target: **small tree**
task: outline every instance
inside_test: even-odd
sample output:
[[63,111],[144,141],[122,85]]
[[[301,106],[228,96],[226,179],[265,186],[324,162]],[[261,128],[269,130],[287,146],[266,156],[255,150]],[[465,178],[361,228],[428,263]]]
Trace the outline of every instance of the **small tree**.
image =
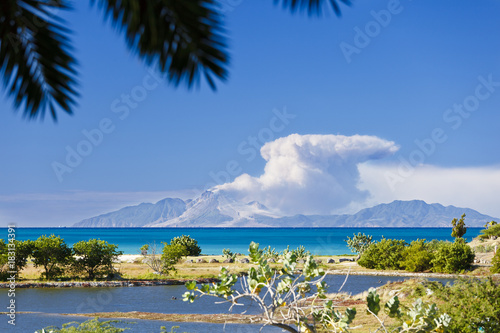
[[155,242],[152,243],[154,244],[147,244],[143,246],[140,248],[143,258],[143,262],[148,266],[155,272],[159,274],[163,274],[164,270],[164,266],[163,261],[159,253],[157,246]]
[[451,222],[453,227],[452,231],[451,236],[455,238],[462,238],[465,234],[467,230],[467,228],[465,225],[465,212],[458,221],[455,217]]
[[[18,276],[20,271],[25,267],[27,263],[27,259],[32,255],[33,247],[33,241],[29,240],[22,241],[14,240],[10,242],[11,245],[6,244],[3,239],[0,239],[0,268],[2,268],[2,271],[15,271],[15,275]],[[7,265],[4,267],[2,266]]]
[[186,256],[199,256],[201,253],[201,249],[198,245],[198,242],[194,239],[192,238],[188,235],[181,235],[183,236],[173,238],[170,243],[172,245],[180,245],[185,247],[186,251],[187,252],[183,255]]
[[62,267],[68,264],[71,258],[72,252],[71,250],[60,236],[53,235],[49,236],[43,235],[33,242],[33,251],[32,256],[35,267],[42,266],[45,270],[44,274],[46,279],[49,279],[62,273]]
[[490,227],[499,224],[495,221],[493,220],[485,224],[485,229],[488,229]]
[[495,237],[500,237],[500,224],[492,224],[494,225],[490,225],[487,229],[484,229],[480,231],[481,235],[479,235],[480,238],[485,239],[489,238],[491,239]]
[[74,260],[73,265],[74,269],[78,272],[85,272],[88,274],[88,278],[92,280],[96,278],[113,272],[113,261],[117,259],[119,255],[124,253],[121,251],[117,251],[118,246],[99,239],[91,239],[87,241],[79,241],[73,245],[73,252],[76,257]]
[[186,250],[185,246],[178,244],[170,244],[164,243],[163,253],[161,259],[162,264],[161,271],[164,275],[171,271],[176,272],[175,266],[183,256],[185,256],[187,250]]
[[360,257],[363,253],[368,247],[372,242],[373,236],[365,235],[364,233],[358,232],[358,234],[353,234],[353,238],[347,237],[347,238],[346,242],[351,251],[357,253],[358,253]]
[[142,255],[144,256],[148,254],[149,248],[150,247],[149,244],[147,244],[143,245],[140,249],[141,256]]

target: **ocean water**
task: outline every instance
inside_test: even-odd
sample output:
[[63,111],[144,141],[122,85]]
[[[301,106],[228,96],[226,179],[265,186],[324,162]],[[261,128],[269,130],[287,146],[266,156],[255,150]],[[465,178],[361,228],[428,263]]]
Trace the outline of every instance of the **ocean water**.
[[[210,255],[221,255],[224,248],[228,248],[235,252],[247,254],[250,242],[255,241],[263,247],[270,246],[278,251],[283,251],[289,244],[291,249],[302,245],[308,250],[317,255],[338,255],[351,253],[347,247],[345,241],[347,237],[359,232],[374,236],[374,240],[379,240],[383,237],[387,238],[402,239],[408,242],[418,239],[454,240],[451,236],[451,228],[16,228],[15,236],[17,240],[36,239],[42,235],[49,235],[53,234],[61,236],[69,246],[79,241],[97,238],[118,245],[118,249],[127,254],[138,254],[141,245],[156,243],[160,251],[162,247],[162,242],[168,242],[174,237],[182,235],[189,235],[197,240],[203,254]],[[468,228],[465,238],[470,240],[478,235],[481,228]],[[8,235],[7,228],[0,228],[0,239],[6,239]]]

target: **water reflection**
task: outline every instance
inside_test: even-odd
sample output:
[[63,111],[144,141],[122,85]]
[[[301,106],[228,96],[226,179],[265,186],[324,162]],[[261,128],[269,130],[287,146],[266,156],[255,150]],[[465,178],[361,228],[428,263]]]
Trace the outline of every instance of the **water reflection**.
[[[16,303],[18,311],[38,312],[38,314],[20,314],[15,332],[32,332],[36,329],[52,325],[58,325],[76,319],[53,314],[72,313],[117,312],[127,312],[134,311],[164,313],[193,314],[207,314],[224,313],[228,311],[230,305],[226,303],[218,304],[220,299],[209,297],[203,297],[192,303],[182,302],[182,294],[187,290],[183,285],[178,286],[123,287],[113,288],[100,288],[20,289],[16,290]],[[379,287],[389,282],[411,279],[406,277],[363,276],[353,275],[348,278],[341,292],[357,294],[367,290],[371,287]],[[204,324],[182,323],[178,332],[222,332],[220,325],[212,330],[205,329],[199,330]],[[249,300],[241,302],[242,306],[234,307],[233,313],[241,313],[254,314],[259,313],[259,308]],[[330,275],[325,278],[325,282],[330,286],[329,292],[336,292],[344,282],[345,276],[341,275]],[[163,325],[169,327],[177,324],[169,324],[153,321],[144,321],[147,330],[139,331],[136,325],[131,331],[136,332],[159,332],[159,327]],[[13,328],[4,321],[0,322],[0,331],[3,332]],[[241,325],[230,325],[231,332],[244,332]],[[0,304],[7,304],[8,300],[6,292],[0,295]],[[428,280],[446,283],[452,283],[452,279],[433,279]],[[77,317],[79,322],[84,321],[89,318]],[[254,326],[252,332],[258,331]],[[190,324],[195,325],[191,328]]]

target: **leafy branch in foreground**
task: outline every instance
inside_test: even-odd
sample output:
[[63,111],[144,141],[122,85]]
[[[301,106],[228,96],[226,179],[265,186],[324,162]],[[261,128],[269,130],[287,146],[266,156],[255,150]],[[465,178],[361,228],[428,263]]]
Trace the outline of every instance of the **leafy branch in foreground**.
[[[323,281],[326,275],[309,254],[301,270],[297,266],[297,255],[291,251],[287,251],[281,266],[274,270],[269,267],[265,256],[257,243],[251,242],[249,249],[249,256],[255,265],[248,270],[248,274],[239,278],[225,267],[221,268],[218,283],[197,285],[195,281],[186,282],[187,291],[183,295],[183,301],[194,302],[198,297],[208,296],[219,297],[230,303],[229,312],[236,306],[242,306],[239,300],[244,298],[251,299],[261,309],[260,322],[265,326],[275,326],[292,333],[305,332],[314,333],[324,329],[333,332],[349,332],[357,312],[355,308],[346,308],[344,312],[339,311],[332,300],[325,301],[328,285]],[[439,313],[435,304],[428,306],[418,301],[403,315],[400,310],[400,303],[398,297],[394,296],[383,307],[384,311],[388,317],[397,319],[402,324],[395,328],[393,332],[444,332],[451,319],[448,315]],[[375,289],[370,289],[367,299],[367,312],[375,318],[379,326],[378,330],[388,332],[385,323],[378,315],[381,309],[380,298]],[[239,279],[241,290],[234,288]]]

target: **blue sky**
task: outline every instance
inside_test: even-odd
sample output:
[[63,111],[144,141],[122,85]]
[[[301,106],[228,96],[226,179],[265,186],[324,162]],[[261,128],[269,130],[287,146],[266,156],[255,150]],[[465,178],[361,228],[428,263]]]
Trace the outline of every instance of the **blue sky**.
[[[500,9],[500,2],[486,1],[356,1],[352,7],[343,7],[343,17],[310,18],[303,15],[292,15],[273,5],[273,1],[220,1],[227,4],[226,19],[231,57],[230,78],[213,92],[204,84],[191,91],[156,80],[153,72],[125,48],[123,38],[104,21],[100,12],[85,1],[75,1],[75,10],[64,14],[74,32],[73,40],[80,73],[80,98],[72,116],[60,114],[57,125],[48,117],[42,122],[28,122],[13,111],[10,100],[2,90],[0,133],[0,219],[3,224],[13,222],[21,226],[69,225],[82,219],[135,203],[156,201],[166,196],[192,197],[198,191],[215,183],[230,182],[242,174],[257,178],[265,173],[266,162],[257,151],[266,143],[292,135],[367,135],[391,142],[400,149],[379,160],[364,160],[355,175],[358,187],[369,194],[344,206],[331,202],[332,212],[350,211],[373,204],[399,199],[417,199],[472,208],[489,215],[500,216],[500,205],[497,198],[500,181],[500,111],[500,39],[496,38],[500,25],[496,15]],[[87,155],[73,161],[71,172],[55,171],[54,165],[67,165],[68,151],[83,149]],[[87,146],[85,134],[99,128],[108,132],[93,137],[96,145]],[[124,95],[132,95],[132,105],[121,101]]]

